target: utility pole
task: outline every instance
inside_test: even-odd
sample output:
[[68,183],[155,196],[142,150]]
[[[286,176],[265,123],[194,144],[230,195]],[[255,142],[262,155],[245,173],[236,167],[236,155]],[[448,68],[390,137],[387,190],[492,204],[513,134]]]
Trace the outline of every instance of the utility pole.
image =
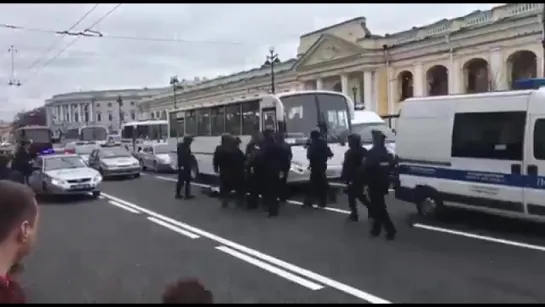
[[[543,59],[542,57],[543,72],[545,75],[545,3],[542,3],[541,19],[542,35],[542,53]],[[545,77],[545,76],[541,76],[544,77]]]
[[19,80],[15,79],[15,55],[18,51],[13,44],[12,44],[8,50],[9,54],[10,52],[11,60],[11,68],[10,79],[8,83],[9,86],[21,86],[21,82]]

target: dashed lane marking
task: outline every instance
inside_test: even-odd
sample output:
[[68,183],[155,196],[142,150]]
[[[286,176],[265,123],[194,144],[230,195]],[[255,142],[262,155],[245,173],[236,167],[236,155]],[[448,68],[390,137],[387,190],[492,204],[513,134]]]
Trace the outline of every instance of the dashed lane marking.
[[[159,220],[205,238],[214,241],[222,246],[227,247],[240,253],[258,259],[271,265],[274,265],[286,271],[291,272],[320,284],[336,289],[370,303],[381,304],[389,304],[392,302],[379,297],[316,273],[289,263],[274,257],[226,239],[214,234],[181,222],[142,207],[109,194],[103,193],[104,196],[116,202],[132,208]],[[223,248],[223,253],[227,250]],[[230,255],[235,256],[231,253]]]

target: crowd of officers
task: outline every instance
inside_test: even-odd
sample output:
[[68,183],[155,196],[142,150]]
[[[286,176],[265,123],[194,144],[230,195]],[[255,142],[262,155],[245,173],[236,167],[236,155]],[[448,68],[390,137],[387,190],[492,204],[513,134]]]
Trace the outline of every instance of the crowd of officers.
[[[220,144],[216,147],[213,157],[214,171],[219,174],[220,184],[219,194],[222,207],[228,207],[234,190],[235,198],[239,206],[244,206],[248,209],[259,208],[260,196],[270,218],[279,214],[279,204],[286,201],[288,192],[287,187],[287,179],[291,164],[292,154],[290,145],[285,142],[284,135],[267,129],[261,134],[253,135],[244,152],[240,148],[241,141],[238,137],[227,134],[222,135]],[[349,149],[345,154],[341,179],[346,183],[350,210],[349,220],[358,221],[357,199],[368,208],[368,217],[372,220],[371,236],[379,236],[384,227],[387,239],[395,239],[396,230],[386,209],[385,198],[390,186],[390,174],[395,162],[393,157],[385,147],[385,137],[380,131],[373,131],[373,147],[368,151],[362,146],[360,136],[352,133],[348,138]],[[310,180],[302,207],[312,207],[315,201],[322,208],[326,206],[328,183],[326,174],[327,161],[334,155],[319,131],[312,131],[306,146],[310,172]],[[182,198],[181,191],[184,187],[184,199],[194,198],[191,194],[191,169],[195,162],[191,150],[192,136],[185,136],[177,147],[178,175],[175,197]]]

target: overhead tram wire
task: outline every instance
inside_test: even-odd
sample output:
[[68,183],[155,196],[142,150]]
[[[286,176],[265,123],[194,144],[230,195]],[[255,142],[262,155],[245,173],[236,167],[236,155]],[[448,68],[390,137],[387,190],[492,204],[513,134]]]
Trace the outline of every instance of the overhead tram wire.
[[[57,40],[39,57],[27,68],[27,71],[31,71],[36,66],[48,55],[50,51],[54,49],[59,43],[61,43],[68,34],[71,31],[76,27],[96,9],[99,5],[99,3],[97,3],[91,8],[63,34],[61,34],[62,36]],[[40,30],[38,29],[32,29],[35,30]]]
[[83,36],[89,38],[99,38],[115,40],[143,41],[146,42],[164,42],[179,43],[202,44],[229,45],[254,46],[261,46],[266,43],[232,41],[201,40],[193,40],[187,39],[148,37],[129,36],[109,35],[101,33],[98,36],[94,30],[94,35],[90,35],[90,33],[82,32],[73,32],[59,31],[47,29],[34,28],[30,28],[8,24],[0,24],[0,28],[5,28],[15,30],[35,32],[40,32],[46,34],[53,34],[77,36]]
[[[54,61],[58,58],[70,47],[76,43],[80,39],[85,36],[78,36],[72,41],[57,53],[55,56],[51,58],[30,76],[28,78],[25,82],[28,83],[35,76]],[[118,4],[97,20],[90,26],[85,30],[89,30],[96,26],[109,16],[123,4],[121,3],[119,4]]]

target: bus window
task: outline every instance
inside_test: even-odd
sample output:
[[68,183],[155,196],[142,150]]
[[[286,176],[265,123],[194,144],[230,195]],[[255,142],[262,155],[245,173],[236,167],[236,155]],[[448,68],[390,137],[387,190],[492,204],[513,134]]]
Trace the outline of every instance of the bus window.
[[241,133],[241,106],[240,102],[235,104],[227,105],[226,107],[225,128],[225,132],[230,134],[233,135],[240,135]]
[[211,109],[211,135],[214,136],[218,136],[223,134],[225,130],[224,121],[225,112],[225,108],[222,106],[218,106],[220,107],[215,107]]
[[201,109],[197,110],[197,124],[198,128],[197,135],[202,136],[209,136],[210,134],[210,126],[209,109],[207,108],[203,108],[205,109]]
[[244,102],[242,105],[242,135],[253,135],[254,133],[259,131],[259,119],[260,121],[259,112],[259,100],[254,101]]
[[187,112],[186,113],[186,133],[190,135],[195,135],[197,132],[197,124],[196,120],[195,111],[189,111]]

